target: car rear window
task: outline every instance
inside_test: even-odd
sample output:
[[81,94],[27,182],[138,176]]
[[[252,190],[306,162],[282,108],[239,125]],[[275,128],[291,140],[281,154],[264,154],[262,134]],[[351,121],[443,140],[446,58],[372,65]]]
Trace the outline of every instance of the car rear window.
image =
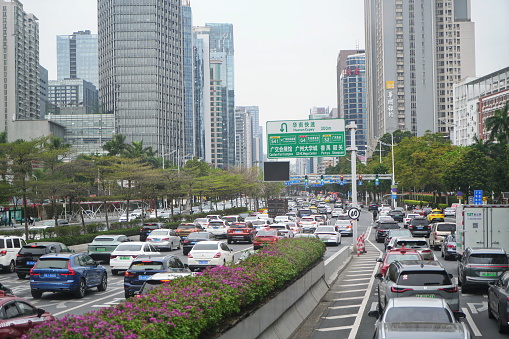
[[195,226],[193,225],[188,225],[180,224],[178,227],[178,229],[186,229],[193,228],[194,230]]
[[230,222],[230,221],[233,222],[237,221],[238,218],[236,217],[223,217],[223,220]]
[[427,242],[424,240],[400,240],[398,241],[397,242],[397,247],[401,247],[416,248],[427,248],[428,246]]
[[142,247],[142,245],[134,244],[121,244],[116,247],[115,251],[140,251]]
[[419,225],[428,225],[428,224],[427,220],[423,219],[415,219],[415,218],[411,220],[411,224],[412,226]]
[[156,225],[145,225],[144,224],[143,229],[155,229],[160,228]]
[[399,285],[414,286],[431,286],[452,285],[451,281],[449,277],[445,271],[434,272],[414,271],[405,271],[400,274],[397,282]]
[[224,226],[224,223],[222,222],[209,222],[209,227],[212,226]]
[[335,228],[333,227],[318,227],[315,232],[315,233],[324,232],[335,232]]
[[151,235],[167,235],[169,234],[169,230],[154,230],[154,231],[149,234]]
[[97,237],[92,241],[97,242],[109,242],[114,241],[114,238],[108,237]]
[[437,231],[444,231],[442,232],[449,231],[455,231],[456,229],[456,225],[454,224],[438,224],[437,227]]
[[398,229],[400,228],[398,224],[396,223],[384,223],[380,224],[379,228],[382,229]]
[[33,246],[27,245],[29,246],[23,246],[20,250],[19,254],[21,254],[28,255],[26,254],[33,255],[42,255],[50,252],[47,251],[47,247],[43,246]]
[[198,244],[194,245],[193,250],[216,250],[218,249],[218,245],[215,243],[196,243]]
[[387,310],[385,317],[385,321],[390,323],[393,322],[422,322],[445,323],[452,323],[453,321],[449,312],[442,308],[426,307],[392,307]]
[[390,255],[389,255],[386,262],[389,264],[395,261],[414,260],[421,260],[420,256],[416,254],[392,254]]
[[137,271],[156,270],[162,270],[164,266],[162,262],[158,261],[153,261],[149,260],[143,261],[144,260],[140,261],[136,261],[132,263],[130,268],[128,269],[131,271]]
[[475,264],[506,264],[508,263],[508,259],[506,255],[500,254],[472,254],[469,259],[469,262]]
[[260,230],[257,232],[257,236],[276,236],[277,234],[277,230]]
[[53,258],[49,258],[47,259],[39,259],[39,260],[34,267],[34,268],[39,269],[54,268],[52,269],[66,269],[68,266],[68,261],[70,261],[66,258],[59,258],[57,259]]
[[208,233],[202,232],[193,232],[186,238],[189,239],[207,239],[209,238]]

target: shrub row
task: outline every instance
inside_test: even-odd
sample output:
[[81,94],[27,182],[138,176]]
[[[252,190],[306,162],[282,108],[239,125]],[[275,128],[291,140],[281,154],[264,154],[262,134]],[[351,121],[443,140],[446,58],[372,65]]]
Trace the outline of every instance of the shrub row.
[[69,315],[51,322],[43,324],[30,331],[26,338],[131,338],[163,339],[172,338],[196,338],[213,335],[224,326],[227,319],[241,316],[244,312],[262,304],[277,291],[288,285],[316,263],[323,255],[326,246],[318,240],[309,238],[284,239],[277,243],[263,248],[239,264],[212,268],[196,275],[170,281],[140,298],[132,298],[120,304],[81,315]]

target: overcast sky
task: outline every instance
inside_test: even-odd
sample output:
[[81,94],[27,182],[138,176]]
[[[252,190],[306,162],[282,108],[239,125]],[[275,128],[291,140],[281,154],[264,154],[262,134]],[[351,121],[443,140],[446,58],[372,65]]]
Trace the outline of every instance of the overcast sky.
[[[329,0],[312,2],[301,0],[190,0],[193,11],[193,25],[198,26],[208,23],[232,23],[234,28],[235,66],[235,105],[240,106],[260,106],[260,123],[264,126],[266,120],[307,119],[311,106],[336,108],[336,63],[338,52],[343,49],[364,48],[363,0]],[[88,29],[97,34],[97,0],[21,0],[25,11],[34,14],[39,18],[40,34],[40,62],[49,72],[50,79],[56,79],[56,35],[71,34],[75,31]],[[509,0],[472,0],[472,19],[476,27],[476,59],[477,75],[481,76],[505,67],[509,66],[509,31],[505,28],[509,14]]]

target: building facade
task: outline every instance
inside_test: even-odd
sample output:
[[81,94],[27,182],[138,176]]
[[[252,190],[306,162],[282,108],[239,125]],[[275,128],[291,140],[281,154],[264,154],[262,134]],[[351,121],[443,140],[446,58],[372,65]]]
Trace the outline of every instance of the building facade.
[[150,147],[160,156],[179,164],[179,154],[183,155],[184,111],[182,28],[182,0],[148,0],[141,2],[113,2],[109,0],[98,0],[99,94],[99,98],[106,113],[113,113],[115,118],[115,130],[126,137],[126,142],[143,141],[144,146]]
[[196,127],[194,111],[194,95],[193,84],[194,80],[193,75],[193,44],[192,40],[193,36],[192,29],[192,12],[189,0],[183,0],[182,9],[182,20],[183,24],[182,29],[183,47],[183,72],[184,112],[184,135],[183,154],[191,158],[197,155],[196,150]]
[[92,83],[82,79],[67,79],[63,80],[50,80],[48,88],[48,101],[60,108],[71,107],[84,107],[84,114],[98,113],[99,111],[98,92],[96,88]]
[[254,142],[253,133],[253,118],[249,110],[244,106],[237,106],[235,109],[235,163],[237,167],[248,168],[253,167],[253,140]]
[[38,19],[32,14],[26,13],[21,2],[17,0],[2,0],[3,32],[3,51],[1,61],[4,70],[3,75],[3,93],[0,97],[0,130],[9,132],[11,125],[17,120],[32,120],[40,118],[40,99],[41,95],[39,69],[39,30]]
[[97,34],[92,34],[89,29],[84,31],[77,31],[70,35],[58,35],[56,40],[57,48],[57,80],[72,79],[80,78],[92,83],[97,87],[99,86],[98,55],[98,38]]
[[343,73],[347,66],[347,60],[348,56],[356,54],[361,54],[366,52],[363,50],[357,49],[355,50],[340,50],[337,60],[336,69],[336,73],[337,79],[336,83],[337,87],[337,113],[335,110],[332,114],[332,118],[344,118],[344,113],[341,108],[344,107],[343,102],[343,97],[342,82],[341,80]]

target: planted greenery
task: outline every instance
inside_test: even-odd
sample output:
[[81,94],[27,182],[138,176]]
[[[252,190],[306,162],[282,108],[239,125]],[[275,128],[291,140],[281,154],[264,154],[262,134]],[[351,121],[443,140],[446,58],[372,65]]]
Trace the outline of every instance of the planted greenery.
[[163,338],[196,338],[217,333],[228,318],[241,316],[245,311],[262,304],[277,291],[286,286],[315,264],[323,255],[326,246],[317,239],[307,238],[284,239],[275,244],[263,248],[239,264],[208,269],[194,277],[187,277],[170,281],[140,298],[132,298],[120,304],[82,315],[73,315],[37,326],[25,338],[148,338],[152,339]]

